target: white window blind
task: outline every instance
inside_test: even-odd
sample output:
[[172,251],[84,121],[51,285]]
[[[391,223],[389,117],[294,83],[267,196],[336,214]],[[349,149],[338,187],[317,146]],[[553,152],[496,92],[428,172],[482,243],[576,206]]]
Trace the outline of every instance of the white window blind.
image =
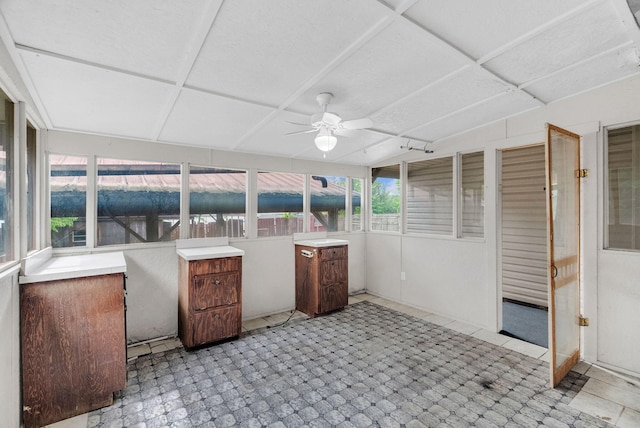
[[407,174],[407,232],[449,235],[453,234],[453,157],[447,157],[438,159],[409,163]]
[[461,228],[460,233],[460,237],[475,237],[482,238],[484,235],[484,152],[475,152],[461,155],[461,220],[460,224]]
[[608,158],[608,241],[607,248],[635,250],[640,249],[640,184],[640,132],[640,125],[608,130],[607,152]]

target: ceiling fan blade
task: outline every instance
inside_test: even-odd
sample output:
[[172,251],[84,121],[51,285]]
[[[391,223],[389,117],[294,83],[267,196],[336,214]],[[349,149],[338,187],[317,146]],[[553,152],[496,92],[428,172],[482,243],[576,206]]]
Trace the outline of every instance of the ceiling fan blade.
[[370,118],[361,118],[359,119],[349,120],[341,123],[341,127],[345,129],[351,130],[362,129],[371,127],[373,123]]
[[312,125],[303,123],[287,121],[285,122],[290,124],[297,125],[308,127],[312,127],[310,126]]
[[285,135],[292,135],[301,134],[317,132],[315,129],[310,129],[308,130],[292,132],[284,134]]
[[357,130],[347,129],[337,129],[335,132],[335,134],[340,136],[347,137],[352,137],[357,135],[358,133],[358,131]]
[[322,121],[328,124],[332,125],[336,125],[341,122],[342,119],[337,114],[329,112],[324,112],[322,117]]

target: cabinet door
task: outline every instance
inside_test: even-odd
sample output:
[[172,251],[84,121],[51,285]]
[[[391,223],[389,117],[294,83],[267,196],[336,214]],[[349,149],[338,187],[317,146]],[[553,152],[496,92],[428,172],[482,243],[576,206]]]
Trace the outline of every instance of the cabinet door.
[[202,310],[220,306],[229,305],[238,303],[239,274],[235,273],[200,275],[194,277],[191,300],[192,310]]
[[319,312],[323,313],[342,308],[348,304],[348,289],[347,284],[343,282],[344,283],[335,283],[328,285],[321,286],[319,290],[320,296],[320,307]]

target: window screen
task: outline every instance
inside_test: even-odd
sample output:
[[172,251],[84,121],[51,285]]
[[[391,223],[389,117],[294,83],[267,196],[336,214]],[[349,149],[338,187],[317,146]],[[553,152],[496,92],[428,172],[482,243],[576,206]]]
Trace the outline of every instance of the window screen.
[[387,167],[372,168],[371,211],[371,230],[382,231],[399,231],[400,229],[400,167],[399,165],[385,166]]
[[640,250],[640,125],[628,127],[608,130],[607,134],[608,182],[607,226],[608,238],[607,248],[617,249]]
[[191,238],[214,237],[243,237],[245,233],[246,209],[246,171],[232,170],[198,166],[191,166],[189,177],[189,206],[190,220],[189,229]]

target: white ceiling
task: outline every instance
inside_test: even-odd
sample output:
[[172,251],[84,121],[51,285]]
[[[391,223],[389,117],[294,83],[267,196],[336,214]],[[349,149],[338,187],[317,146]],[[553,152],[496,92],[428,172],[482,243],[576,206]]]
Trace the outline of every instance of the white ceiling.
[[226,0],[110,0],[1,0],[1,25],[12,40],[5,40],[48,128],[306,159],[323,159],[323,154],[313,145],[313,134],[284,135],[304,128],[288,122],[308,123],[311,115],[320,111],[315,96],[322,91],[336,95],[329,109],[347,120],[368,116],[373,120],[373,130],[348,138],[339,137],[338,147],[327,154],[327,160],[360,165],[374,164],[401,153],[400,144],[422,145],[448,137],[639,73],[640,30],[625,0],[489,0],[469,2],[442,0]]

